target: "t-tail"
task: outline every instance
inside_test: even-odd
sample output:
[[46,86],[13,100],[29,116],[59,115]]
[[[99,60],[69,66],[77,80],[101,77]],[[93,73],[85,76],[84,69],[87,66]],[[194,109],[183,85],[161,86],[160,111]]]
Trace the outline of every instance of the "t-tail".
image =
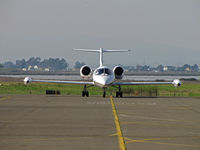
[[112,50],[100,48],[101,49],[73,49],[79,51],[92,52],[99,52],[100,54],[100,66],[103,66],[103,53],[106,52],[127,52],[132,51],[130,49],[126,50]]

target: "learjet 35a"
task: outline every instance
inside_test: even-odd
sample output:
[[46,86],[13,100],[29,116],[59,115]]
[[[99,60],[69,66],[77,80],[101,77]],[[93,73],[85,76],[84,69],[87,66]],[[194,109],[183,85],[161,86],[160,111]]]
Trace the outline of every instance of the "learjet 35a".
[[116,97],[123,97],[123,94],[121,88],[122,85],[151,85],[168,84],[172,84],[176,87],[180,86],[181,85],[181,81],[177,79],[174,80],[170,82],[120,82],[124,75],[124,69],[120,66],[116,66],[112,69],[106,66],[104,66],[103,61],[103,53],[108,52],[128,52],[131,50],[109,50],[101,48],[99,49],[73,49],[79,51],[94,52],[98,52],[100,55],[100,66],[96,69],[93,72],[92,70],[89,66],[85,65],[80,68],[80,75],[83,79],[87,79],[92,78],[92,81],[67,81],[47,80],[36,80],[29,78],[31,77],[26,77],[24,80],[24,84],[27,84],[31,82],[42,82],[55,83],[74,84],[80,84],[84,85],[83,91],[82,92],[82,96],[89,96],[89,92],[87,90],[88,87],[93,86],[98,86],[102,88],[103,90],[103,97],[107,96],[106,95],[106,88],[110,86],[117,86],[118,90],[116,93]]

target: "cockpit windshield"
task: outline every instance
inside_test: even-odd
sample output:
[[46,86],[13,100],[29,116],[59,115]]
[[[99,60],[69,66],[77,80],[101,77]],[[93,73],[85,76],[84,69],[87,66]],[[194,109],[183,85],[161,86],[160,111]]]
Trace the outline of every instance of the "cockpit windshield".
[[95,74],[98,75],[106,74],[107,75],[111,75],[112,73],[112,72],[110,69],[106,68],[101,68],[97,70],[96,70]]
[[110,70],[111,69],[105,68],[105,74],[111,75],[112,73],[112,71]]
[[95,74],[98,75],[100,75],[104,73],[104,69],[98,69]]

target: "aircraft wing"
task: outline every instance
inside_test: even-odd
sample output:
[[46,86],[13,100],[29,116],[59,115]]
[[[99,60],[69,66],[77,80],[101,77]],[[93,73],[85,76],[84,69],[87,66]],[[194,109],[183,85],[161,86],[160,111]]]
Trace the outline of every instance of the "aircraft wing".
[[177,79],[176,80],[169,82],[113,82],[112,85],[159,85],[172,84],[177,87],[178,86],[182,85],[181,84],[181,81]]
[[26,77],[24,80],[24,84],[27,84],[31,82],[40,82],[53,83],[57,83],[72,84],[79,84],[90,85],[94,85],[94,82],[90,81],[92,82],[88,81],[68,81],[54,80],[36,80],[29,78],[31,77]]

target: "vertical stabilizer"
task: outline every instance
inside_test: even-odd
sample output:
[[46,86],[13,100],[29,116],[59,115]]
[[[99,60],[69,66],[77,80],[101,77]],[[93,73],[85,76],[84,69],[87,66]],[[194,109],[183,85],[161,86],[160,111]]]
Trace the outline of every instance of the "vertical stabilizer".
[[127,52],[131,51],[129,49],[127,50],[110,50],[101,48],[99,49],[73,49],[79,51],[92,52],[99,52],[100,56],[100,66],[103,66],[103,53],[106,52]]
[[100,52],[99,50],[100,54],[100,66],[103,66],[103,52],[104,52],[103,48],[100,48]]

